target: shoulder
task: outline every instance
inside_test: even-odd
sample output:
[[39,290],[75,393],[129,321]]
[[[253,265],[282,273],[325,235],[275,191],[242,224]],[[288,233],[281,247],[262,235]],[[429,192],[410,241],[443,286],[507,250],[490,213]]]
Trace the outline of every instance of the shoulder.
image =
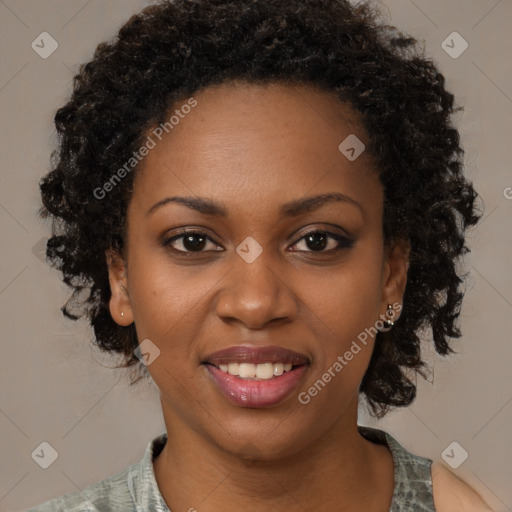
[[[111,477],[93,484],[87,487],[82,490],[60,496],[43,503],[34,508],[27,512],[89,512],[93,510],[99,510],[106,512],[121,510],[130,510],[133,504],[127,484],[127,478],[131,468],[128,468]],[[124,509],[121,507],[128,507]]]
[[152,462],[153,456],[158,454],[166,442],[167,434],[165,433],[155,438],[148,443],[142,460],[132,464],[110,477],[84,488],[83,490],[60,496],[43,503],[27,512],[90,512],[94,511],[109,512],[125,512],[146,509],[149,503],[151,510],[156,510],[161,505],[157,486],[154,476]]
[[437,512],[493,512],[475,491],[441,464],[437,462],[433,462],[431,467],[433,490],[433,495],[435,506]]

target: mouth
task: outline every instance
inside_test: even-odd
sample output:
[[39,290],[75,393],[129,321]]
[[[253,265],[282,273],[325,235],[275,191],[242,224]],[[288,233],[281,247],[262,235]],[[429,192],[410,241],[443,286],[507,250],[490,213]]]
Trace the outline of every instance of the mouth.
[[231,362],[227,364],[220,364],[217,368],[223,372],[233,376],[236,376],[242,379],[253,380],[269,380],[283,375],[283,373],[288,372],[300,365],[292,365],[292,363],[286,363],[278,362],[276,363],[268,362],[256,364],[252,363],[236,362]]
[[258,408],[275,406],[284,401],[297,388],[304,376],[311,361],[306,355],[276,346],[259,347],[249,346],[236,346],[210,354],[202,364],[207,370],[217,390],[233,404],[242,407]]

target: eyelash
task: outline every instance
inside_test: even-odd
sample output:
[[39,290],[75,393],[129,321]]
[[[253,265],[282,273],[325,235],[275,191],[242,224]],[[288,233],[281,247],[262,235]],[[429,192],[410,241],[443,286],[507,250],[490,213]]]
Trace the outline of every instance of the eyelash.
[[[316,254],[334,254],[350,248],[354,245],[354,240],[348,238],[325,230],[316,229],[306,233],[291,246],[294,246],[308,236],[314,234],[324,234],[338,242],[338,246],[333,249],[318,251],[314,251],[310,250],[306,251],[297,251]],[[181,233],[165,240],[164,239],[163,245],[170,248],[174,253],[189,254],[208,252],[203,250],[199,251],[181,250],[175,249],[170,245],[175,241],[191,235],[199,235],[216,244],[214,241],[203,232],[196,230],[190,230]]]

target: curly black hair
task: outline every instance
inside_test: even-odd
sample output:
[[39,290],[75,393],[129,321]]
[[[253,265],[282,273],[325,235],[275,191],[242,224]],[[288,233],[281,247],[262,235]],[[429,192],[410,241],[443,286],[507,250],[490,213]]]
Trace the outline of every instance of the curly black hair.
[[410,264],[402,312],[392,331],[377,333],[374,351],[360,388],[375,417],[381,417],[392,407],[409,405],[416,396],[415,374],[427,368],[420,351],[420,335],[430,328],[436,351],[443,356],[453,351],[448,339],[462,336],[458,326],[464,277],[458,268],[459,258],[469,250],[465,244],[465,230],[480,220],[476,205],[477,193],[463,174],[463,152],[451,116],[463,107],[454,108],[454,96],[445,89],[445,79],[414,38],[387,24],[380,8],[367,2],[354,3],[344,0],[168,0],[151,5],[129,19],[112,40],[98,44],[92,60],[80,66],[69,101],[54,116],[60,143],[52,155],[52,170],[41,180],[42,215],[53,217],[53,232],[47,247],[47,259],[62,272],[64,281],[74,292],[62,310],[69,318],[87,317],[93,327],[96,344],[104,351],[122,354],[122,367],[132,367],[132,385],[147,371],[133,352],[138,340],[134,325],[125,328],[114,323],[109,311],[110,289],[105,255],[109,249],[123,255],[126,213],[136,168],[110,190],[106,200],[95,194],[134,153],[152,128],[161,124],[176,103],[211,85],[237,80],[257,84],[276,82],[311,85],[333,93],[356,109],[368,135],[367,153],[375,160],[384,192],[383,232],[386,243],[399,238],[410,241]]

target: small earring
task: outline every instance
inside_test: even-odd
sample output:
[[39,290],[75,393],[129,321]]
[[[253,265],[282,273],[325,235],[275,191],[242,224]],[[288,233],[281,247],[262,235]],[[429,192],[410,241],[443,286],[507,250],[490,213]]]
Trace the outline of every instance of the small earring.
[[124,312],[122,312],[120,313],[121,317],[124,317]]
[[391,304],[387,304],[387,310],[385,314],[386,316],[390,318],[383,321],[384,327],[379,331],[384,332],[388,332],[394,326],[394,322],[393,319],[395,315],[395,313]]

